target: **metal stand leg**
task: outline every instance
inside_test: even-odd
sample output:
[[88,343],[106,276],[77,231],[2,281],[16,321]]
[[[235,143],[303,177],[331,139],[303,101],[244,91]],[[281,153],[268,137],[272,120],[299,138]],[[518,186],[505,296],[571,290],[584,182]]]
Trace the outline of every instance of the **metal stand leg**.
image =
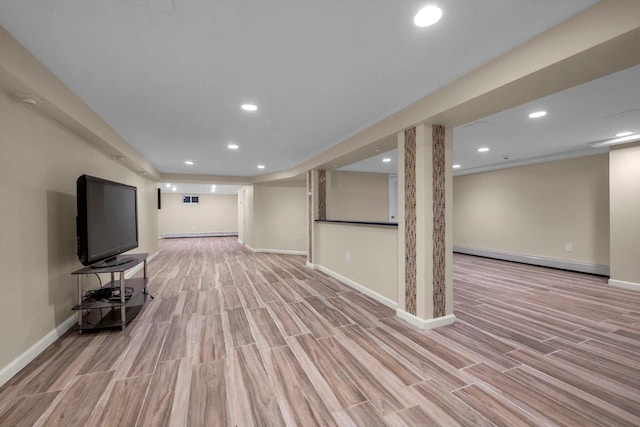
[[125,329],[126,319],[125,295],[125,274],[123,270],[121,273],[120,271],[120,296],[122,305],[120,309],[121,311],[121,323],[122,321],[121,329],[123,330]]
[[[82,306],[83,298],[81,279],[81,275],[77,275],[77,282],[78,300],[78,304],[80,307]],[[82,334],[83,324],[83,310],[79,308],[78,312],[78,316],[79,334]]]

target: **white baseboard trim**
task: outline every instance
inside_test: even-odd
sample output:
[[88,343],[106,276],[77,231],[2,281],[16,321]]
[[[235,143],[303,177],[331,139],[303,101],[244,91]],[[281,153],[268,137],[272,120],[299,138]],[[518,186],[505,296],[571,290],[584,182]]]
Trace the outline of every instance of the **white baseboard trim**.
[[574,261],[565,260],[512,253],[464,247],[454,245],[453,252],[471,255],[474,255],[502,260],[518,262],[528,264],[567,270],[587,273],[599,275],[608,276],[610,269],[608,265],[604,265]]
[[423,319],[413,315],[403,310],[398,308],[396,311],[396,315],[400,318],[417,327],[424,330],[437,328],[455,323],[456,318],[453,314],[437,318],[431,319]]
[[42,338],[6,366],[0,371],[0,387],[8,381],[33,360],[43,351],[71,328],[78,320],[77,314],[73,314],[54,329],[48,333]]
[[318,270],[328,275],[353,288],[364,294],[389,307],[393,309],[397,309],[397,302],[394,301],[360,284],[337,273],[325,267],[320,265],[307,263],[307,266],[312,265],[314,270]]
[[316,265],[308,261],[306,263],[306,267],[310,268],[311,269],[316,269]]
[[269,253],[278,254],[299,255],[307,255],[307,252],[305,251],[286,250],[280,249],[250,249],[255,253]]
[[160,236],[164,239],[169,238],[181,238],[204,237],[217,237],[238,236],[238,232],[204,232],[202,233],[171,233],[163,234]]
[[[50,345],[77,323],[78,318],[77,314],[73,314],[59,325],[55,329],[51,331],[5,367],[0,372],[0,387],[8,381],[43,351]],[[143,268],[143,262],[125,273],[125,278],[130,278]],[[146,258],[148,263],[158,256],[159,250]]]
[[609,278],[608,283],[609,285],[625,289],[635,291],[639,291],[640,293],[640,283],[629,282],[625,281],[610,279]]

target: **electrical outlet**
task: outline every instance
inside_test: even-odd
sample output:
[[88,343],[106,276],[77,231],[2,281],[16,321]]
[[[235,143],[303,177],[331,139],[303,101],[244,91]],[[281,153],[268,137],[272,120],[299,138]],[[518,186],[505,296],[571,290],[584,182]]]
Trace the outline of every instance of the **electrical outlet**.
[[572,244],[570,243],[565,243],[565,249],[563,249],[567,252],[572,252]]
[[346,262],[350,262],[351,256],[350,257],[350,252],[346,252],[345,256],[345,260]]

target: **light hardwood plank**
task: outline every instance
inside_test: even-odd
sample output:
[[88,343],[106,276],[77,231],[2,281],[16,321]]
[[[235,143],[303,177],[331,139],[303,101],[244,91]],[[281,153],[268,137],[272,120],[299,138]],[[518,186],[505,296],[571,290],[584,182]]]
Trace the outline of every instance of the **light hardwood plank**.
[[138,419],[147,390],[150,382],[151,375],[124,379],[115,381],[109,398],[104,406],[98,406],[89,419],[90,424],[102,427],[119,426],[131,426],[135,425]]
[[210,363],[197,364],[193,366],[189,404],[188,421],[188,425],[193,427],[224,426],[228,425],[227,403],[225,375],[225,360],[218,360]]
[[300,365],[292,351],[287,347],[281,347],[264,352],[267,370],[275,385],[283,415],[289,425],[305,425],[332,426],[336,424],[327,407]]
[[170,360],[170,361],[159,363],[153,374],[145,399],[137,425],[140,426],[165,426],[169,425],[173,404],[179,368],[180,364],[180,360]]
[[14,400],[4,408],[0,410],[0,426],[25,427],[33,426],[53,402],[59,393],[58,391],[45,393],[33,394],[20,398]]
[[344,371],[337,364],[331,355],[327,352],[325,347],[309,334],[289,338],[289,345],[312,382],[331,411],[336,411],[365,402],[366,398]]
[[640,426],[640,381],[636,372],[640,362],[640,294],[608,286],[602,277],[454,254],[454,324],[431,331],[420,331],[395,317],[394,311],[320,272],[307,268],[303,256],[252,253],[233,238],[162,239],[158,256],[149,264],[149,292],[155,295],[124,331],[114,330],[88,334],[66,333],[0,389],[0,425],[207,425],[252,426],[260,425],[429,426],[490,425],[505,426],[535,425]]
[[113,375],[113,371],[82,375],[75,378],[72,384],[59,395],[55,406],[48,416],[45,414],[40,420],[41,425],[52,426],[61,426],[68,427],[85,425],[90,415],[110,382]]
[[259,348],[263,350],[288,345],[275,322],[266,308],[259,308],[254,310],[249,310],[249,317],[253,332]]

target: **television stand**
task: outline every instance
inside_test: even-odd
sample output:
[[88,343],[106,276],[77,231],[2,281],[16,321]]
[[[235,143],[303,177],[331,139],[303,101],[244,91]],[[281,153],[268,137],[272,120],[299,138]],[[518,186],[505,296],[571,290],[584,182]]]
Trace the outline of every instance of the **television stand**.
[[[77,276],[78,304],[71,309],[78,312],[79,333],[89,330],[119,327],[124,330],[126,326],[141,310],[148,296],[146,288],[148,280],[147,271],[147,252],[138,254],[129,254],[118,259],[126,261],[124,263],[104,266],[89,266],[70,273]],[[97,300],[86,298],[82,286],[82,280],[84,276],[105,273],[110,274],[111,281],[103,286],[103,289],[108,287],[116,291],[120,298],[106,298]],[[125,272],[139,264],[143,262],[143,277],[125,279]],[[120,274],[116,281],[116,273]]]

